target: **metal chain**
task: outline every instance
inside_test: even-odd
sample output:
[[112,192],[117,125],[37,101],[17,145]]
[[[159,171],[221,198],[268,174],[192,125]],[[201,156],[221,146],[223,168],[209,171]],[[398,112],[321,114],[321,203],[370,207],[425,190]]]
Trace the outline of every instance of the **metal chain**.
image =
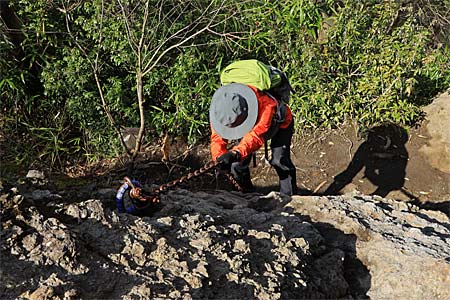
[[[219,162],[215,161],[211,161],[202,167],[176,180],[163,184],[147,193],[149,195],[142,195],[143,192],[141,188],[134,186],[129,178],[125,177],[124,180],[128,183],[131,188],[130,193],[130,197],[137,199],[141,201],[159,202],[161,200],[159,198],[160,194],[165,192],[170,189],[195,177],[197,177],[218,166]],[[238,183],[230,173],[225,173],[225,175],[229,181],[233,184],[238,191],[242,192],[243,190],[239,183]]]

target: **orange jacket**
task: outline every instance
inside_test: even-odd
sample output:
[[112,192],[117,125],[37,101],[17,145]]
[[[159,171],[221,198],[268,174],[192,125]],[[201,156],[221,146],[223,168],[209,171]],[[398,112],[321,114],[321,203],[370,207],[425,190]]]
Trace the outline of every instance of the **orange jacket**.
[[[277,101],[273,99],[265,93],[257,90],[255,87],[249,86],[256,94],[258,102],[258,115],[256,123],[252,130],[245,134],[237,146],[233,147],[232,150],[236,150],[240,152],[241,156],[241,160],[245,159],[249,155],[260,148],[264,143],[264,134],[270,129],[274,115],[275,115],[277,106]],[[227,145],[228,141],[217,134],[211,126],[211,151],[212,159],[215,160],[223,154],[227,152]],[[287,128],[292,121],[292,113],[289,107],[287,107],[285,119],[285,122],[280,125],[280,128]]]

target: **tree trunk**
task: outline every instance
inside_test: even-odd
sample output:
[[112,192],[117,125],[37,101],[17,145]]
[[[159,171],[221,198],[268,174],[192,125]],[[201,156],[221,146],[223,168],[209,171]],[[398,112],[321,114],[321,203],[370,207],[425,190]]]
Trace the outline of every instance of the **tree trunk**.
[[132,159],[134,160],[140,150],[142,143],[145,127],[144,103],[143,92],[143,75],[141,70],[139,69],[136,74],[137,80],[137,94],[139,110],[140,118],[140,125],[139,132],[137,138],[135,147],[133,152]]

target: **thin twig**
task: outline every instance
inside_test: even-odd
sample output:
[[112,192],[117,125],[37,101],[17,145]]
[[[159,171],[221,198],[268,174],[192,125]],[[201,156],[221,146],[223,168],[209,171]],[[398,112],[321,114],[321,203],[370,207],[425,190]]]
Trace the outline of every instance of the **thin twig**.
[[319,184],[314,190],[312,193],[312,194],[316,194],[320,189],[327,181],[328,180],[325,180]]

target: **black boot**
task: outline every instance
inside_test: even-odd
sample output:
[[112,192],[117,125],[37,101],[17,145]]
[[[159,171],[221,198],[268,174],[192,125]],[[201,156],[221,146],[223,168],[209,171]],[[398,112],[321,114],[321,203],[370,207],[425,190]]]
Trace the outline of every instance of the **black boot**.
[[236,180],[243,190],[244,193],[249,193],[254,192],[254,188],[253,184],[251,180],[250,174],[245,174],[240,178],[235,178]]
[[254,191],[254,187],[251,180],[249,165],[251,158],[251,156],[247,158],[242,162],[237,163],[233,163],[231,168],[231,172],[234,178],[237,182],[242,188],[245,193],[253,192]]

